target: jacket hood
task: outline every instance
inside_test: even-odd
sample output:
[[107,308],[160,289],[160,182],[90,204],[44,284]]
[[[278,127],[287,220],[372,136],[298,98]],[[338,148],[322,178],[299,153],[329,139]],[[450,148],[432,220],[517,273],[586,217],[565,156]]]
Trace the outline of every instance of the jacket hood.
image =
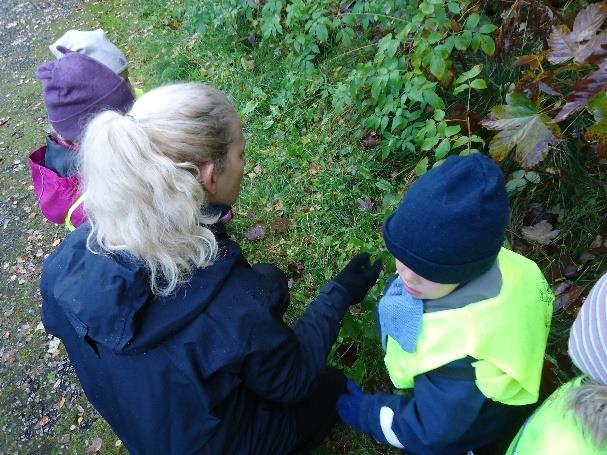
[[[235,263],[243,260],[239,246],[230,240],[219,241],[220,251],[217,261],[210,267],[195,270],[188,282],[181,286],[171,295],[166,297],[156,296],[150,290],[147,272],[143,265],[128,254],[114,254],[110,255],[94,254],[86,248],[86,241],[91,227],[86,224],[68,236],[56,250],[45,260],[41,284],[42,295],[45,302],[43,314],[44,324],[49,332],[61,337],[65,319],[81,337],[87,337],[114,351],[131,352],[147,350],[159,344],[165,339],[178,332],[205,309],[227,279]],[[66,319],[57,316],[54,312],[62,312]]]

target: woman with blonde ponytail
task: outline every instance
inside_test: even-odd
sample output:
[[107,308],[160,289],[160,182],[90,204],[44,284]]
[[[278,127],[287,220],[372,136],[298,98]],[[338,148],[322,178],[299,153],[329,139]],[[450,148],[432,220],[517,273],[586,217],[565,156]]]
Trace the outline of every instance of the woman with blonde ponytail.
[[290,299],[285,275],[271,264],[249,265],[219,219],[237,199],[244,168],[244,143],[241,121],[227,97],[214,88],[198,83],[179,83],[152,90],[137,100],[127,115],[107,110],[89,122],[81,147],[81,181],[88,221],[68,236],[45,262],[41,282],[42,318],[47,331],[62,340],[86,394],[132,454],[284,454],[304,452],[320,443],[336,420],[335,403],[346,385],[343,373],[326,367],[326,358],[337,335],[341,318],[350,305],[362,300],[379,275],[381,263],[370,264],[368,253],[356,256],[332,281],[326,284],[292,329],[281,321]]
[[560,387],[538,408],[521,429],[508,450],[508,455],[536,455],[540,454],[561,455],[582,455],[607,454],[607,274],[601,277],[593,287],[581,308],[571,329],[569,340],[569,353],[574,363],[583,374]]

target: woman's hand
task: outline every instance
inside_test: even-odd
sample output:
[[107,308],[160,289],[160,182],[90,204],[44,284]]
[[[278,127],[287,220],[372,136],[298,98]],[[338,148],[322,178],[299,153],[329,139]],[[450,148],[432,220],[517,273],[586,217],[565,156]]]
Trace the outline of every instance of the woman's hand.
[[376,282],[382,267],[381,259],[377,259],[372,265],[370,262],[370,254],[365,252],[355,256],[333,280],[343,286],[353,298],[353,303],[357,303],[363,300],[368,291]]

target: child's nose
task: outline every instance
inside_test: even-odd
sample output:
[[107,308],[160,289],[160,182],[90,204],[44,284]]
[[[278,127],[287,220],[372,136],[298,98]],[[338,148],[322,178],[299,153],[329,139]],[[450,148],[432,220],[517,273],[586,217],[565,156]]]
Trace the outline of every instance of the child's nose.
[[406,282],[412,284],[416,283],[418,280],[418,275],[410,269],[406,268],[403,272],[403,276],[404,276]]

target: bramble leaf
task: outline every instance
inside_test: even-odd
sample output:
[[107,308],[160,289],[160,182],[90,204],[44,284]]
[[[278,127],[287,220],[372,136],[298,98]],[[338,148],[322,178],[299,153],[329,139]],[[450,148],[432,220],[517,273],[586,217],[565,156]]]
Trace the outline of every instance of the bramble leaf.
[[572,91],[566,96],[566,104],[558,113],[554,120],[556,122],[560,122],[568,117],[572,113],[583,108],[590,100],[593,96],[607,89],[607,62],[603,62],[596,71],[585,78],[574,83]]
[[490,142],[489,149],[491,156],[499,162],[507,157],[511,150],[516,147],[516,159],[524,168],[530,168],[536,165],[545,158],[551,146],[555,146],[560,142],[561,130],[547,115],[539,113],[536,108],[524,94],[515,92],[507,96],[507,104],[495,106],[489,115],[480,122],[487,129],[499,131]]

